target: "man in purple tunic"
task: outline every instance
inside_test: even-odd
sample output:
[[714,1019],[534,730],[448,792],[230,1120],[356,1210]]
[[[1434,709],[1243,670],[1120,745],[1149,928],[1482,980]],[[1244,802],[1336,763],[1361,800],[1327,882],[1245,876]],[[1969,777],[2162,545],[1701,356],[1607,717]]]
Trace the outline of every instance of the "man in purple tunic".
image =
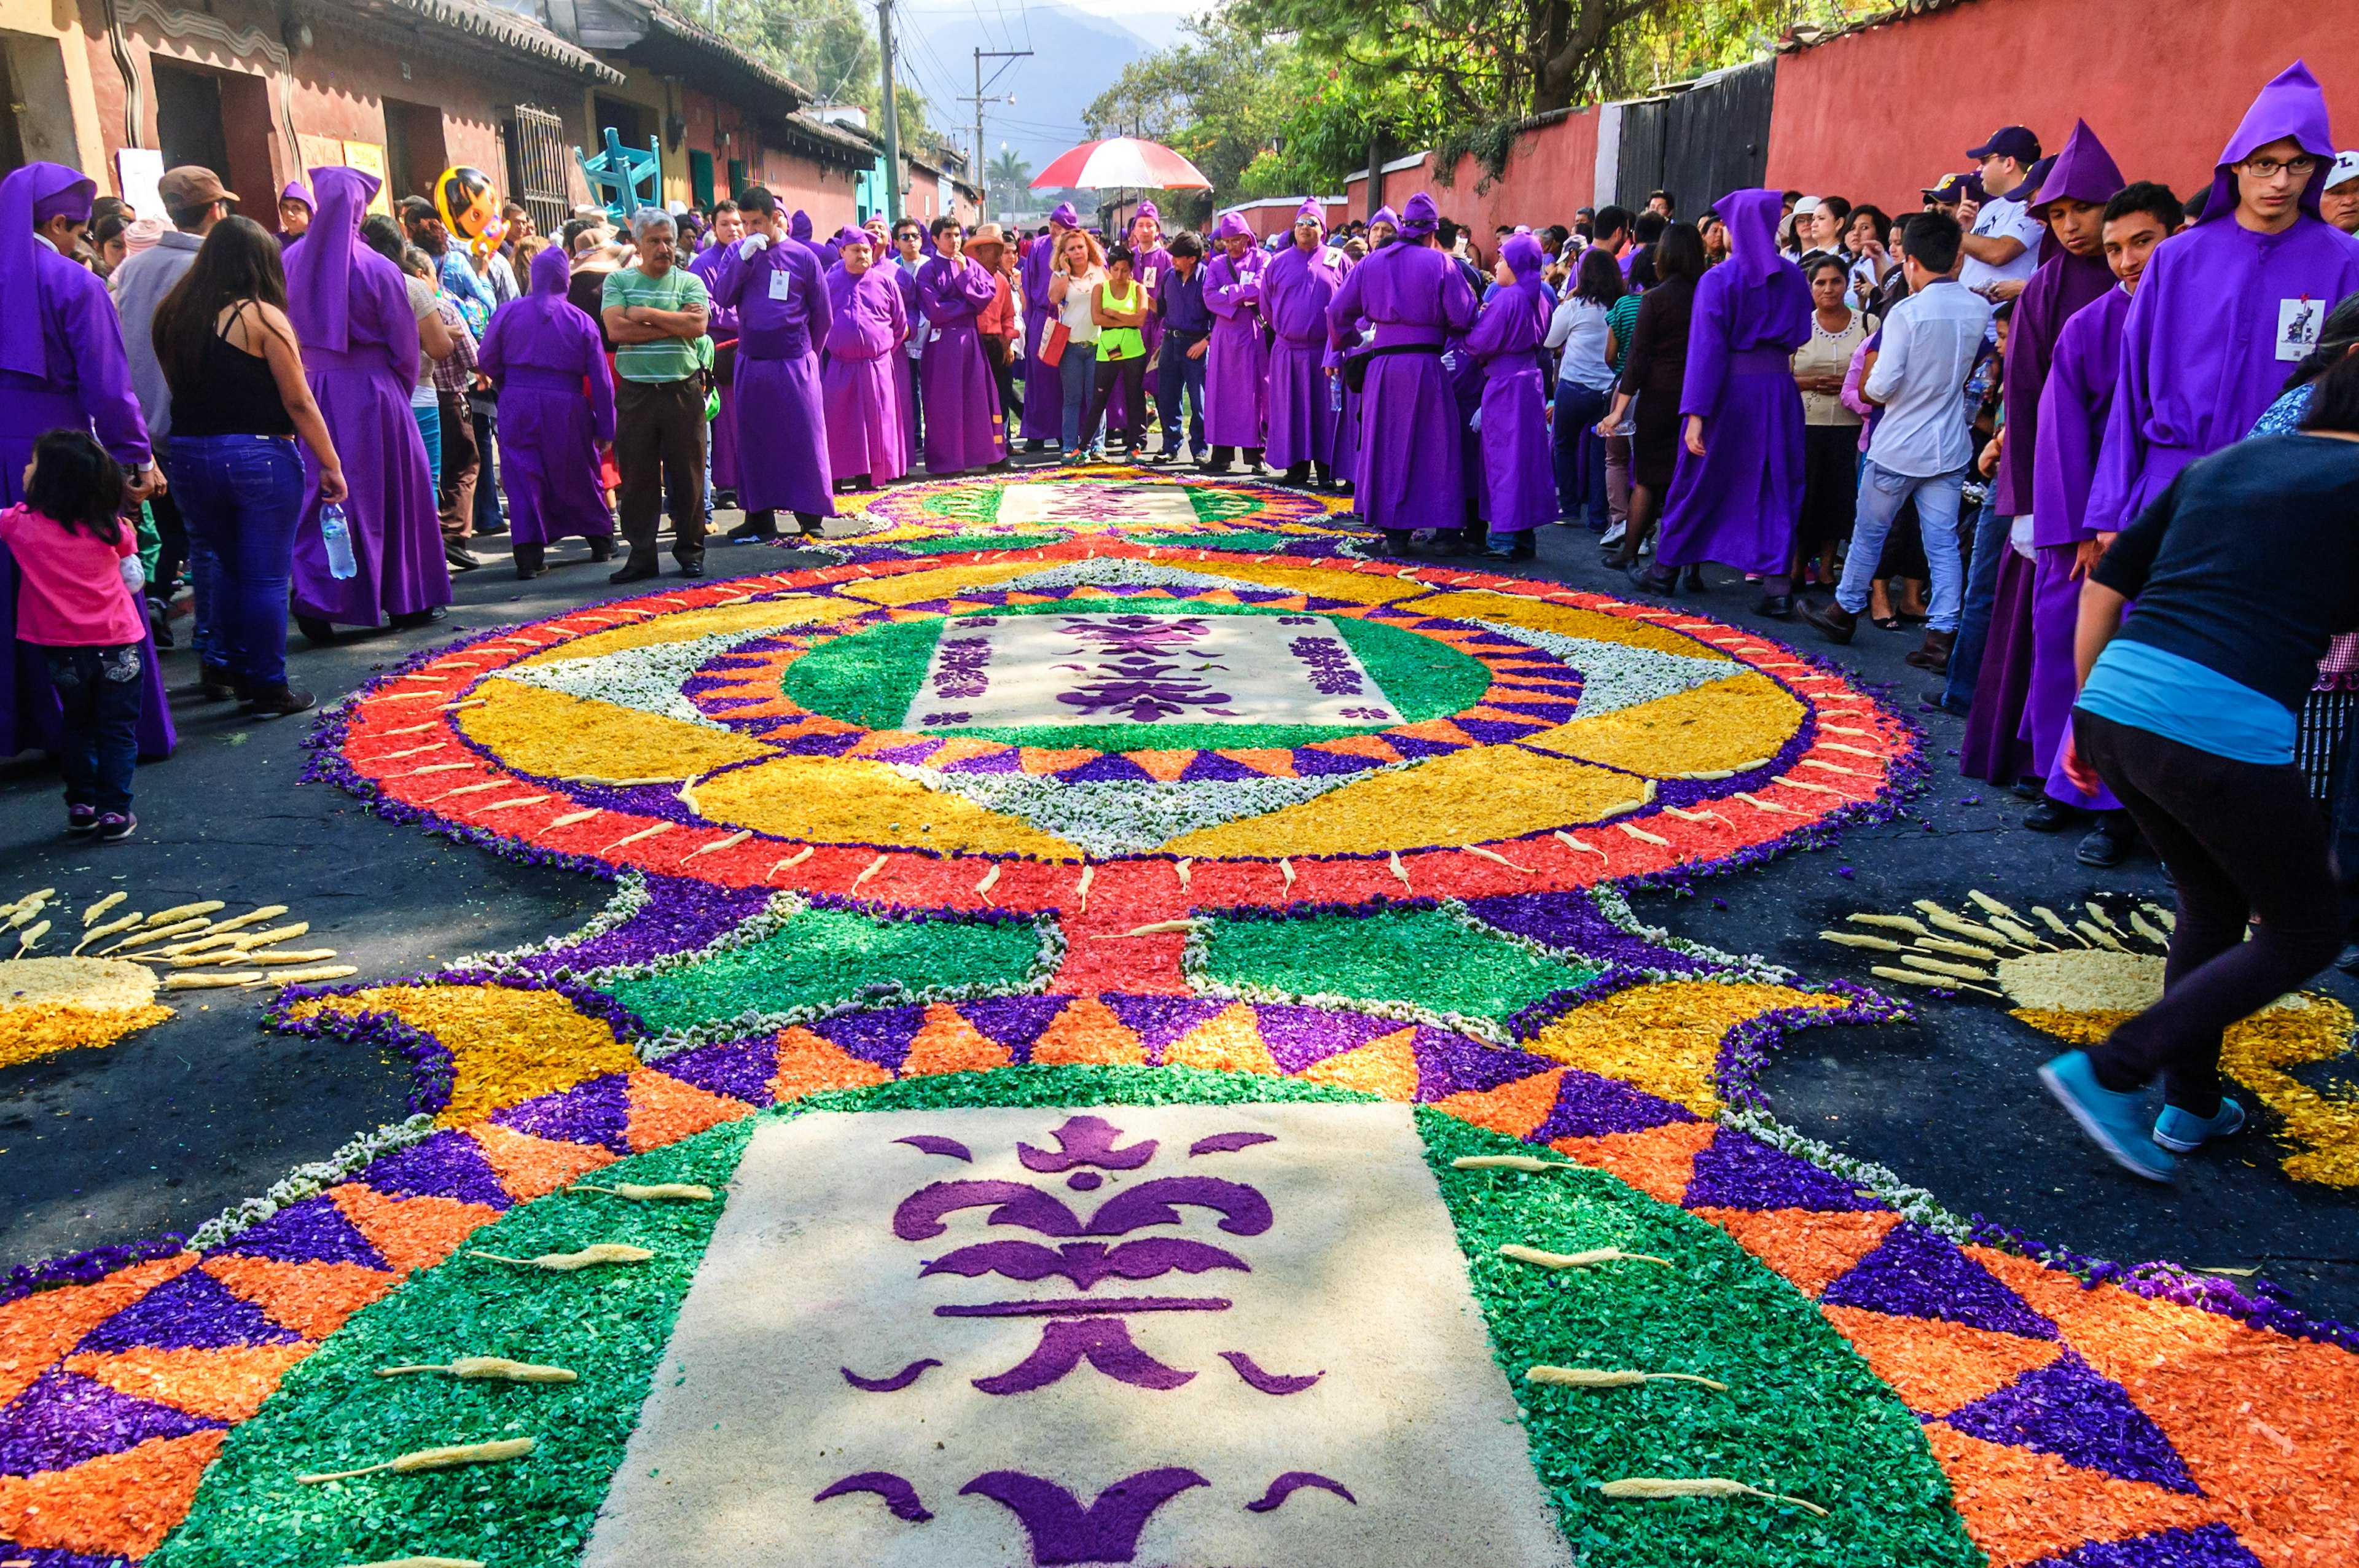
[[1078,225],[1078,213],[1070,202],[1064,202],[1050,214],[1048,236],[1035,238],[1022,259],[1020,274],[1024,302],[1023,336],[1026,372],[1021,431],[1027,452],[1039,452],[1047,443],[1061,440],[1062,398],[1055,368],[1043,365],[1037,357],[1056,314],[1047,292],[1056,266],[1056,251],[1065,233]]
[[[1341,394],[1333,468],[1337,487],[1347,494],[1354,491],[1359,480],[1359,462],[1363,435],[1363,392],[1354,390],[1343,371],[1347,362],[1360,344],[1368,324],[1364,320],[1353,323],[1345,338],[1340,341],[1331,332],[1327,363],[1334,371]],[[1379,248],[1393,242],[1400,219],[1393,208],[1385,205],[1368,222],[1364,250],[1358,261],[1347,261],[1346,273]]]
[[343,463],[350,494],[343,504],[357,574],[335,577],[322,534],[316,465],[307,448],[303,454],[310,496],[297,535],[293,565],[293,604],[298,625],[316,643],[330,639],[332,622],[374,627],[383,609],[396,627],[416,627],[441,618],[452,598],[440,525],[435,483],[410,404],[421,347],[400,271],[359,239],[358,227],[380,181],[358,169],[329,166],[310,170],[320,204],[316,220],[285,255],[289,315],[301,349],[307,380]]
[[477,366],[498,388],[502,456],[501,477],[508,501],[516,575],[524,580],[544,575],[546,545],[556,537],[581,536],[589,542],[591,561],[606,561],[613,556],[614,524],[600,482],[598,447],[614,439],[616,415],[613,380],[596,324],[567,297],[571,269],[561,249],[550,245],[533,256],[527,295],[499,306],[477,351]]
[[2312,349],[2327,310],[2359,286],[2359,242],[2318,217],[2318,198],[2336,155],[2322,92],[2299,59],[2264,88],[2223,151],[2197,224],[2156,253],[2125,319],[2121,386],[2112,407],[2087,514],[2089,527],[2104,535],[2126,528],[2188,463],[2242,438],[2279,392],[2290,367]]
[[1548,393],[1539,353],[1552,311],[1543,287],[1544,252],[1537,238],[1519,232],[1506,240],[1501,256],[1511,278],[1491,292],[1467,341],[1466,352],[1480,364],[1484,378],[1479,416],[1480,459],[1491,557],[1503,559],[1529,559],[1537,555],[1534,529],[1558,516],[1547,406]]
[[[126,499],[137,501],[156,492],[159,479],[132,383],[117,316],[102,280],[66,255],[87,225],[95,194],[94,182],[62,165],[35,161],[0,179],[0,505],[23,502],[23,475],[39,436],[55,427],[89,431],[126,470]],[[16,641],[16,571],[7,547],[0,545],[0,757],[38,747],[57,752],[61,738],[61,705],[49,678],[43,649]],[[168,756],[177,741],[152,636],[142,636],[143,704],[137,732],[139,756],[153,759]]]
[[734,379],[740,453],[739,500],[746,520],[726,535],[733,542],[776,539],[777,510],[792,511],[804,535],[822,535],[821,519],[834,514],[817,348],[827,333],[832,303],[818,254],[786,232],[785,214],[767,188],[755,186],[739,196],[750,231],[728,254],[712,290],[713,302],[735,309],[739,321],[739,351]]
[[1790,364],[1793,351],[1810,339],[1812,307],[1808,287],[1796,265],[1777,253],[1776,233],[1781,193],[1763,189],[1734,191],[1713,205],[1729,232],[1730,261],[1709,269],[1696,286],[1680,408],[1685,419],[1684,440],[1666,498],[1655,564],[1632,566],[1631,579],[1648,592],[1670,593],[1681,569],[1710,560],[1762,577],[1764,609],[1791,608],[1790,555],[1804,488],[1803,410]]
[[[1419,528],[1437,529],[1440,547],[1454,554],[1462,546],[1464,516],[1462,456],[1457,405],[1440,361],[1446,341],[1471,330],[1479,307],[1460,266],[1433,244],[1440,214],[1430,196],[1421,191],[1408,199],[1396,239],[1354,265],[1329,308],[1330,344],[1362,362],[1360,461],[1353,511],[1384,533],[1394,555],[1409,555],[1411,533]],[[1359,347],[1364,322],[1372,341]]]
[[831,473],[855,478],[860,491],[897,480],[908,470],[907,422],[899,406],[899,380],[895,362],[909,328],[894,267],[875,265],[871,237],[863,231],[846,227],[834,239],[842,258],[826,275],[832,310],[823,345],[821,372]]
[[[713,375],[718,395],[718,411],[710,427],[707,447],[709,472],[707,509],[717,503],[736,508],[737,460],[734,382],[739,325],[735,312],[713,305],[708,314],[708,335],[714,343]],[[745,231],[742,211],[734,200],[726,200],[715,204],[710,227],[710,243],[686,263],[690,271],[703,283],[710,297],[722,265]]]
[[996,284],[991,272],[963,253],[964,231],[955,219],[945,217],[935,220],[930,233],[939,253],[918,270],[917,287],[921,309],[933,330],[919,365],[925,417],[923,438],[924,460],[930,478],[946,478],[970,470],[1003,467],[1007,458],[1001,440],[997,390],[976,324],[979,315],[996,300]]
[[1263,306],[1276,335],[1268,351],[1266,459],[1271,465],[1283,470],[1286,483],[1301,487],[1315,477],[1321,489],[1332,483],[1338,402],[1333,375],[1328,368],[1327,309],[1343,282],[1343,274],[1323,244],[1323,212],[1315,199],[1303,201],[1293,221],[1290,245],[1270,261],[1262,276]]
[[1207,433],[1212,450],[1203,472],[1219,475],[1232,471],[1236,449],[1242,447],[1255,473],[1262,470],[1268,385],[1268,355],[1261,287],[1266,254],[1256,248],[1252,230],[1239,214],[1232,212],[1222,217],[1213,233],[1218,252],[1206,265],[1203,299],[1214,320],[1207,353]]
[[[1152,306],[1172,270],[1172,258],[1162,235],[1159,210],[1152,200],[1141,200],[1128,227],[1128,243],[1134,257],[1133,276],[1148,290],[1150,311],[1141,330],[1149,363],[1154,364],[1160,347],[1164,320]],[[1128,422],[1143,431],[1147,422],[1147,411],[1143,408]],[[1157,378],[1149,376],[1147,394],[1151,399]]]

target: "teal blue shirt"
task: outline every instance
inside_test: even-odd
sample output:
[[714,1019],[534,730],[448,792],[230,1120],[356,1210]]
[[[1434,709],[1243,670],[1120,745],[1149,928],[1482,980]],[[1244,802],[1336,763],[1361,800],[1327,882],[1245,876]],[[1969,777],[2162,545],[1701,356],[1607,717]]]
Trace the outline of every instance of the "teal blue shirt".
[[2217,756],[2265,765],[2289,765],[2295,758],[2297,719],[2284,705],[2204,665],[2149,643],[2116,637],[2104,646],[2075,706],[2123,725],[2137,728]]

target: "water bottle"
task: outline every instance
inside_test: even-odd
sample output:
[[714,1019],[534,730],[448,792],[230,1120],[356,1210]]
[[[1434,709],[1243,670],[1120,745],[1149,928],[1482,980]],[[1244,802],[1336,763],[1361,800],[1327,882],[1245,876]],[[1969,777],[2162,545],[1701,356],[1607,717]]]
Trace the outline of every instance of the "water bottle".
[[357,575],[358,566],[352,544],[350,530],[345,511],[341,503],[329,503],[321,512],[321,527],[332,577],[339,580],[350,579]]

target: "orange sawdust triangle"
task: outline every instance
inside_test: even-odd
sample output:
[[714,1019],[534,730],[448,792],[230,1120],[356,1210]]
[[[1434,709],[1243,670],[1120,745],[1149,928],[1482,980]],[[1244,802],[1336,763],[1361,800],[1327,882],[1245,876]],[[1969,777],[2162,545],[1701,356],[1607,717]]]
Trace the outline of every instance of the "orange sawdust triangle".
[[1258,1029],[1254,1008],[1235,1002],[1162,1048],[1161,1065],[1275,1075],[1279,1071]]
[[1821,1312],[1911,1410],[1921,1414],[1945,1414],[2011,1384],[2024,1373],[2048,1365],[2065,1351],[2061,1343],[1982,1329],[1943,1320],[1889,1314],[1854,1307],[1822,1304]]
[[128,1396],[165,1404],[197,1416],[234,1422],[249,1419],[275,1389],[286,1370],[312,1351],[311,1344],[245,1346],[226,1349],[162,1349],[140,1347],[116,1354],[92,1353],[69,1357],[67,1368],[99,1381]]
[[2172,1528],[2194,1528],[2220,1519],[2228,1511],[2220,1503],[2077,1466],[2049,1454],[1974,1439],[1936,1420],[1925,1427],[1928,1442],[1951,1483],[1953,1502],[1971,1537],[1991,1558],[1992,1568],[2011,1568],[2062,1554],[2090,1541],[2118,1541]]
[[147,1441],[128,1450],[94,1458],[69,1468],[21,1476],[0,1476],[0,1534],[18,1547],[136,1559],[149,1553],[187,1515],[204,1469],[218,1455],[227,1433],[216,1430]]
[[1030,1047],[1029,1059],[1035,1065],[1145,1065],[1144,1046],[1136,1035],[1105,1005],[1093,997],[1082,997],[1067,1005]]
[[1900,1217],[1891,1211],[1830,1212],[1796,1208],[1758,1210],[1699,1206],[1693,1212],[1721,1227],[1743,1246],[1806,1294],[1814,1298],[1878,1246]]
[[894,730],[874,730],[845,754],[864,758],[881,751],[911,745],[930,738],[921,733]]
[[477,1142],[505,1190],[518,1202],[529,1201],[553,1192],[589,1173],[614,1162],[618,1157],[602,1147],[541,1138],[492,1122],[482,1122],[465,1130]]
[[328,1192],[332,1200],[398,1272],[431,1267],[446,1260],[473,1231],[497,1218],[499,1211],[487,1206],[436,1196],[394,1198],[357,1183],[344,1183]]
[[1047,775],[1082,765],[1101,754],[1086,748],[1049,748],[1018,747],[1019,768],[1027,774]]
[[940,768],[974,757],[995,754],[1007,749],[1005,743],[971,737],[951,737],[926,759],[928,765]]
[[1419,1083],[1419,1067],[1413,1047],[1417,1029],[1412,1026],[1384,1035],[1363,1045],[1325,1058],[1294,1076],[1305,1080],[1377,1095],[1390,1101],[1413,1101]]
[[358,1310],[383,1296],[399,1281],[400,1275],[347,1262],[294,1262],[242,1256],[216,1255],[206,1260],[203,1269],[236,1296],[257,1306],[273,1322],[314,1339],[325,1338]]
[[1239,748],[1217,750],[1217,754],[1266,776],[1278,777],[1295,777],[1296,773],[1291,750],[1284,748]]
[[955,1009],[940,1002],[928,1006],[922,1027],[911,1041],[900,1071],[902,1077],[995,1069],[1009,1065],[1013,1056],[1008,1047],[982,1034]]
[[1447,719],[1435,719],[1419,722],[1397,726],[1386,733],[1398,734],[1437,742],[1464,746],[1479,744],[1473,738]]
[[137,1301],[150,1290],[196,1265],[197,1254],[186,1253],[133,1265],[92,1283],[39,1292],[0,1307],[0,1407],[11,1401],[92,1329]]
[[631,1072],[627,1080],[628,1115],[625,1129],[625,1141],[635,1153],[663,1146],[721,1124],[753,1114],[755,1108],[745,1102],[708,1091],[652,1068],[643,1067]]
[[1531,715],[1484,705],[1466,710],[1464,716],[1477,719],[1531,726],[1535,728],[1547,728],[1549,721],[1536,719]]
[[870,1087],[891,1080],[892,1075],[877,1065],[853,1056],[799,1025],[781,1032],[777,1043],[777,1068],[768,1087],[776,1101],[782,1104],[819,1092]]
[[1434,1102],[1434,1108],[1488,1130],[1521,1140],[1540,1127],[1553,1111],[1560,1087],[1568,1069],[1560,1066],[1487,1091],[1463,1091]]
[[1399,752],[1377,735],[1362,735],[1310,742],[1305,749],[1324,751],[1337,754],[1365,757],[1383,762],[1390,762],[1401,760]]
[[1196,751],[1186,749],[1176,750],[1158,749],[1124,752],[1123,756],[1138,766],[1156,781],[1168,783],[1179,780],[1199,754]]
[[1712,1141],[1717,1128],[1712,1121],[1700,1120],[1670,1123],[1642,1130],[1588,1137],[1569,1137],[1552,1141],[1550,1147],[1582,1163],[1605,1170],[1627,1184],[1663,1202],[1679,1205],[1691,1180],[1694,1157]]

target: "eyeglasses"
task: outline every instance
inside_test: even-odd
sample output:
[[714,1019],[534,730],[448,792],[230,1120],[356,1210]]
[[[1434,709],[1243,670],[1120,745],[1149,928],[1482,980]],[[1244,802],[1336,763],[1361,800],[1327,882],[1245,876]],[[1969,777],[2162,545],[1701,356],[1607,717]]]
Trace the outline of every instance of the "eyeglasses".
[[2247,159],[2242,166],[2245,172],[2263,180],[2273,178],[2281,173],[2290,175],[2298,178],[2306,178],[2317,169],[2321,160],[2314,157],[2305,155],[2284,160],[2258,157]]

